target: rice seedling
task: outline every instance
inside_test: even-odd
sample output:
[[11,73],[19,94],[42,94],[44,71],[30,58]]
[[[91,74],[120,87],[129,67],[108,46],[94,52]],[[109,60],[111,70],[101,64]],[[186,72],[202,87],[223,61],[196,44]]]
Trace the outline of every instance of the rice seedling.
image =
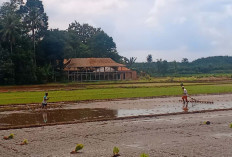
[[204,121],[203,124],[210,125],[210,121]]
[[149,157],[149,155],[144,153],[139,156],[141,157]]
[[117,157],[120,156],[119,152],[119,148],[118,147],[114,147],[113,150],[113,157]]
[[9,139],[13,139],[14,138],[14,134],[12,133],[8,136],[4,136],[4,138],[2,139],[8,140]]
[[28,140],[26,139],[24,139],[21,144],[22,145],[27,145],[28,144]]
[[71,154],[75,154],[78,153],[79,150],[83,149],[84,145],[82,144],[77,144],[74,151],[71,152]]

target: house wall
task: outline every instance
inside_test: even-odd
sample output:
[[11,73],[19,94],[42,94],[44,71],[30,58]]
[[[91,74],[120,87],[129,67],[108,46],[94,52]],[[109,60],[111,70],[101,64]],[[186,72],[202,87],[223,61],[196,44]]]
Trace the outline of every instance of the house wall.
[[125,75],[125,80],[131,80],[132,78],[132,72],[126,72]]
[[137,72],[135,71],[125,71],[127,72],[122,72],[120,76],[120,80],[137,80]]
[[104,67],[106,68],[102,67],[99,67],[101,68],[97,68],[96,71],[92,71],[95,72],[115,72],[115,69],[110,67]]
[[137,72],[136,71],[132,71],[132,80],[137,80],[138,79],[137,74]]
[[75,81],[86,81],[103,80],[137,80],[137,75],[136,71],[128,71],[110,72],[79,72],[71,71],[67,73],[68,80]]

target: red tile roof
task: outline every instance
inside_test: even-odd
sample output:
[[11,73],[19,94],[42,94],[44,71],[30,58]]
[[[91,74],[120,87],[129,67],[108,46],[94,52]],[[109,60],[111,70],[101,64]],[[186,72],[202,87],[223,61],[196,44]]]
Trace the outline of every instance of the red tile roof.
[[124,67],[125,65],[117,63],[110,58],[72,58],[68,60],[64,60],[64,64],[65,66],[64,70],[68,70],[85,67]]
[[131,69],[129,69],[126,67],[118,67],[118,71],[131,71]]

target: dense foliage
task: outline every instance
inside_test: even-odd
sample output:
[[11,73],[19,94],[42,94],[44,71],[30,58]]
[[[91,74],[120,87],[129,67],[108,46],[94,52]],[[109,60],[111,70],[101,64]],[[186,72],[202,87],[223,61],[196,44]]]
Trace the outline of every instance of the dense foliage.
[[4,2],[0,8],[0,85],[15,84],[28,84],[52,82],[64,80],[63,67],[63,60],[68,58],[105,57],[109,57],[116,61],[124,64],[142,74],[148,74],[152,76],[164,76],[171,75],[175,76],[189,74],[220,73],[232,73],[232,58],[227,56],[213,57],[199,59],[190,63],[187,58],[183,58],[182,62],[169,62],[161,59],[154,61],[153,57],[150,53],[147,57],[147,63],[136,63],[136,57],[132,57],[128,58],[120,56],[117,51],[115,42],[114,42],[112,37],[108,36],[101,28],[95,28],[87,24],[81,24],[76,21],[72,22],[68,27],[67,30],[54,29],[48,30],[48,17],[45,11],[41,0],[28,0],[24,4],[22,0],[10,0],[10,2]]
[[70,24],[67,30],[57,30],[59,29],[48,30],[48,17],[46,14],[41,0],[28,0],[25,4],[20,0],[12,0],[9,2],[4,2],[0,8],[0,80],[0,84],[27,84],[51,82],[58,80],[59,81],[63,80],[63,60],[70,58],[97,57],[109,57],[118,62],[123,58],[117,53],[116,46],[111,36],[110,38],[104,31],[99,28],[95,28],[87,24],[81,24],[76,21]]
[[152,76],[179,76],[197,74],[207,74],[228,73],[232,73],[232,57],[230,56],[215,56],[213,57],[201,58],[196,60],[192,62],[189,62],[187,58],[185,58],[180,62],[172,61],[174,62],[168,62],[165,60],[160,59],[155,62],[139,63],[135,63],[130,66],[130,68],[131,68],[142,74],[148,74]]

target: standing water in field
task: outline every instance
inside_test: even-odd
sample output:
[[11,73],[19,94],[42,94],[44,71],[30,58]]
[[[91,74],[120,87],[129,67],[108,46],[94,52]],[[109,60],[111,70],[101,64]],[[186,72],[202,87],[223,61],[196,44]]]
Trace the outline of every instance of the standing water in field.
[[45,123],[47,123],[47,112],[43,112],[42,114],[44,122]]
[[63,106],[63,108],[56,108],[44,110],[38,109],[39,110],[17,111],[10,111],[0,112],[0,129],[1,129],[13,126],[14,127],[34,126],[54,124],[59,123],[82,122],[100,120],[115,119],[115,118],[136,116],[155,115],[160,114],[179,113],[188,112],[209,110],[222,109],[228,109],[232,108],[232,104],[231,101],[218,101],[213,104],[205,104],[193,103],[189,102],[187,110],[183,110],[183,103],[179,102],[179,98],[172,98],[170,102],[169,98],[159,98],[155,99],[143,99],[133,100],[111,101],[98,102],[84,103],[76,103],[68,105]]

